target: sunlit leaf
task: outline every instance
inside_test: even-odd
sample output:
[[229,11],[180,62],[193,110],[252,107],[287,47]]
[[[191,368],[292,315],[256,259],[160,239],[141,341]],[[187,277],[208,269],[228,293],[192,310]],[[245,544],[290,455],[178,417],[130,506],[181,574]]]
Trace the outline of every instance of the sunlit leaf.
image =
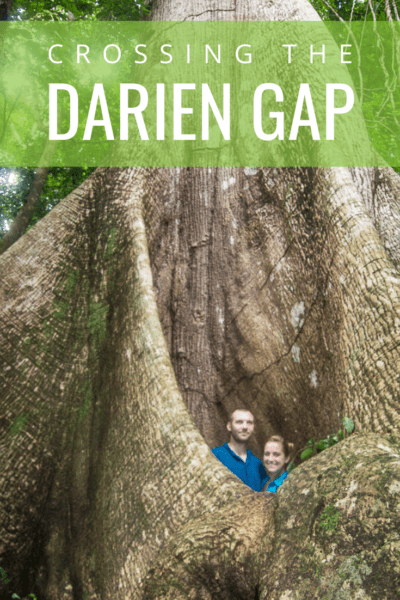
[[343,426],[347,433],[350,434],[354,431],[355,425],[352,419],[348,418],[349,417],[344,417],[342,422],[343,424]]
[[304,460],[305,460],[311,456],[313,452],[313,449],[311,448],[306,448],[306,449],[302,451],[301,455],[301,459]]
[[329,443],[327,439],[323,439],[316,443],[315,447],[319,450],[324,450],[329,447]]

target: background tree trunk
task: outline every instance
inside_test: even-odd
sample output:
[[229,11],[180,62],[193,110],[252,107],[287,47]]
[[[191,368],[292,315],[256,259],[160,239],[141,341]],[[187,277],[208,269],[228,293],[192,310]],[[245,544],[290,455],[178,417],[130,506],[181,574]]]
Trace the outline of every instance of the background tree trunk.
[[6,21],[8,20],[12,5],[12,0],[2,0],[2,2],[0,2],[0,21]]
[[4,236],[0,241],[0,255],[6,250],[20,237],[24,234],[31,220],[36,206],[41,194],[49,172],[49,167],[40,167],[36,169],[34,179],[28,196],[26,202],[13,221],[9,231]]
[[[92,598],[266,598],[270,600],[321,598],[397,598],[400,591],[395,569],[399,559],[397,510],[400,488],[398,477],[399,439],[394,430],[399,427],[399,237],[398,177],[391,170],[333,169],[100,169],[0,257],[1,296],[2,408],[0,443],[5,467],[0,474],[1,565],[20,594],[36,590],[45,599]],[[255,413],[258,428],[253,449],[259,453],[267,433],[283,433],[298,444],[336,429],[343,415],[354,417],[358,427],[374,433],[349,440],[297,469],[274,499],[251,492],[213,457],[208,447],[225,440],[226,414],[243,404]],[[254,19],[315,19],[315,14],[307,3],[282,1],[271,4],[157,4],[154,18]],[[369,526],[371,517],[384,526],[384,539]]]

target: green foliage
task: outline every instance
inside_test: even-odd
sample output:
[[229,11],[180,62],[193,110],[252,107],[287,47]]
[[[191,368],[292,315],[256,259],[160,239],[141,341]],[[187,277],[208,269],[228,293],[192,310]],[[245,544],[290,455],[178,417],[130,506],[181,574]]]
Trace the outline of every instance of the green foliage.
[[[34,177],[35,169],[26,167],[10,168],[2,167],[0,171],[0,238],[4,236],[11,223],[27,200]],[[37,222],[67,195],[77,187],[94,171],[94,167],[72,167],[68,168],[52,167],[49,172],[40,198],[36,206],[29,226],[33,226]]]
[[107,319],[109,307],[105,302],[97,301],[91,301],[89,305],[88,318],[88,329],[93,347],[96,352],[98,352],[105,338],[106,334]]
[[[358,21],[363,20],[370,21],[374,20],[369,4],[367,0],[329,0],[330,9],[322,0],[310,0],[310,2],[323,20],[337,21],[340,18],[346,21]],[[385,11],[385,4],[384,0],[376,1],[372,1],[372,6],[376,19],[385,21],[387,19]],[[400,0],[394,0],[399,10]]]
[[[138,0],[128,3],[122,0],[56,0],[38,0],[34,2],[27,0],[14,0],[10,20],[51,20],[55,21],[76,20],[107,20],[130,21],[138,20],[150,10],[143,0]],[[12,169],[0,168],[0,239],[4,235],[28,196],[34,173],[34,168],[24,168]],[[51,169],[42,194],[35,211],[31,224],[32,225],[42,218],[49,210],[87,178],[92,169],[76,168],[56,168]],[[309,0],[323,20],[335,21],[341,18],[347,21],[373,20],[373,16],[367,0],[331,0],[326,3],[322,0]],[[383,0],[373,0],[372,7],[377,20],[386,20],[385,4]],[[10,184],[9,179],[14,174],[17,180],[17,184]],[[400,13],[400,0],[393,0],[397,7]]]
[[[344,432],[342,429],[335,433],[329,434],[327,437],[316,442],[314,438],[312,438],[307,442],[305,447],[298,452],[301,452],[300,457],[302,461],[306,460],[312,456],[336,444],[345,439],[349,435],[354,432],[355,425],[353,420],[345,416],[342,421]],[[288,468],[288,473],[295,468],[294,459],[293,459]]]
[[142,15],[148,12],[148,8],[144,4],[143,0],[135,0],[128,3],[121,0],[97,0],[81,1],[61,0],[54,2],[51,0],[39,0],[35,3],[28,0],[14,0],[10,20],[66,21],[70,20],[107,20],[130,21],[139,20]]
[[20,209],[26,201],[28,196],[30,187],[33,181],[34,175],[34,169],[21,168],[0,168],[0,236],[2,238]]
[[0,569],[0,574],[3,581],[3,582],[8,583],[10,582],[10,579],[8,577],[6,572],[5,571],[1,566]]
[[81,389],[80,394],[82,399],[82,403],[78,410],[78,420],[80,421],[84,419],[88,415],[92,401],[93,397],[93,392],[92,385],[90,381],[84,381]]
[[28,419],[28,415],[24,414],[20,414],[10,425],[10,431],[12,435],[18,435],[25,427],[27,423]]
[[353,420],[347,417],[344,417],[343,420],[343,424],[345,431],[349,434],[350,434],[354,431],[355,425]]
[[[10,584],[10,579],[8,578],[7,574],[4,569],[0,566],[0,573],[2,581],[6,584]],[[25,595],[23,600],[26,598],[32,598],[33,600],[37,600],[37,596],[33,593],[31,593],[26,596]],[[17,600],[21,600],[20,596],[16,593],[12,593],[11,598]]]
[[[314,451],[313,448],[314,447],[307,447],[302,451],[301,456],[301,460],[305,460],[312,455]],[[307,443],[313,442],[313,440],[311,440]]]
[[336,528],[340,519],[340,514],[336,507],[332,505],[328,505],[325,509],[321,514],[319,518],[319,525],[318,523],[320,529],[326,532],[333,532]]
[[[122,0],[90,0],[86,1],[60,0],[56,2],[49,0],[38,0],[34,2],[27,0],[14,0],[10,20],[68,21],[75,20],[103,20],[136,21],[149,11],[143,0],[135,0],[128,3]],[[33,179],[35,169],[24,167],[11,169],[0,166],[0,239],[4,236],[18,212],[26,202]],[[30,225],[31,227],[46,214],[61,200],[85,180],[95,168],[76,167],[68,168],[53,167],[50,171]]]

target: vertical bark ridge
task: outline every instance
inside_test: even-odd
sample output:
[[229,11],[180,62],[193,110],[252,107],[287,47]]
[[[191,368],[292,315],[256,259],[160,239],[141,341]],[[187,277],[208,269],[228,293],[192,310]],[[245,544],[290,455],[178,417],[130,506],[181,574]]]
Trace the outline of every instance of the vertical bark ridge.
[[[323,187],[317,174],[299,171],[291,175],[285,170],[194,169],[185,174],[186,184],[180,188],[176,188],[176,179],[167,177],[168,170],[149,172],[149,191],[145,199],[145,221],[148,228],[150,257],[161,321],[181,390],[188,406],[193,401],[192,390],[199,390],[198,399],[201,404],[191,411],[201,432],[210,445],[216,445],[226,440],[225,425],[228,413],[239,406],[246,406],[257,415],[258,429],[253,450],[259,453],[266,435],[278,431],[300,441],[337,424],[339,405],[337,401],[340,384],[336,377],[336,363],[331,359],[336,342],[336,329],[327,324],[340,317],[325,295],[326,279],[333,253],[328,244],[328,228],[317,197]],[[200,219],[203,227],[201,237],[192,237]],[[202,260],[192,260],[198,253]],[[204,307],[198,313],[200,300]],[[191,257],[189,247],[195,245]]]
[[[113,598],[117,588],[140,599],[144,576],[155,553],[177,526],[242,493],[245,488],[213,457],[185,409],[177,386],[158,319],[141,207],[146,181],[144,170],[99,170],[75,193],[2,257],[3,299],[2,351],[11,368],[2,373],[7,402],[1,441],[8,464],[19,467],[2,473],[4,543],[1,565],[15,580],[36,551],[43,561],[27,570],[27,587],[38,568],[42,576],[39,586],[46,589],[47,598],[67,598],[88,592],[89,597]],[[26,390],[36,382],[30,397],[23,394],[17,379],[23,377]],[[17,448],[25,450],[16,460]],[[25,511],[32,503],[32,512]]]
[[340,283],[344,315],[344,326],[342,339],[344,374],[347,390],[343,398],[346,413],[353,410],[358,426],[366,430],[383,431],[399,427],[399,379],[398,375],[400,322],[398,317],[400,298],[400,281],[398,272],[386,253],[362,201],[354,187],[348,171],[342,169],[331,171],[331,179],[333,191],[330,197],[330,209],[335,216],[338,251],[336,267]]
[[[3,364],[7,365],[2,372],[2,424],[0,441],[4,463],[11,465],[11,472],[3,470],[1,474],[2,503],[0,507],[3,530],[2,541],[2,564],[11,578],[22,570],[28,583],[37,564],[26,561],[32,552],[37,553],[45,537],[47,504],[49,492],[53,483],[59,462],[63,460],[67,435],[67,424],[75,411],[74,403],[65,402],[66,392],[71,382],[71,372],[81,358],[78,353],[75,357],[66,356],[64,344],[69,335],[69,324],[60,320],[59,298],[54,292],[62,239],[68,237],[68,224],[79,221],[79,192],[72,195],[67,208],[55,210],[47,221],[39,225],[35,232],[30,231],[1,257],[1,302],[2,306],[1,327]],[[45,230],[44,241],[39,236]]]
[[400,260],[400,183],[398,175],[393,169],[389,168],[355,168],[350,170],[354,182],[372,220],[386,252],[396,268],[399,270]]

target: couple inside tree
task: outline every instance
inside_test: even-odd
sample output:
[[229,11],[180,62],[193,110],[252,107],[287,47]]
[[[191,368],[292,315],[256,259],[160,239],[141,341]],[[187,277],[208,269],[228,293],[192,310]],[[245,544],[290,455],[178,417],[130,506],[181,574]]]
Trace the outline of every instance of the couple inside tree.
[[275,493],[285,480],[288,474],[287,468],[292,457],[294,445],[287,442],[281,435],[274,435],[268,438],[265,443],[262,462],[246,447],[254,431],[254,415],[246,409],[236,409],[229,416],[227,427],[230,437],[228,442],[212,450],[214,455],[243,482],[255,491],[271,492]]

